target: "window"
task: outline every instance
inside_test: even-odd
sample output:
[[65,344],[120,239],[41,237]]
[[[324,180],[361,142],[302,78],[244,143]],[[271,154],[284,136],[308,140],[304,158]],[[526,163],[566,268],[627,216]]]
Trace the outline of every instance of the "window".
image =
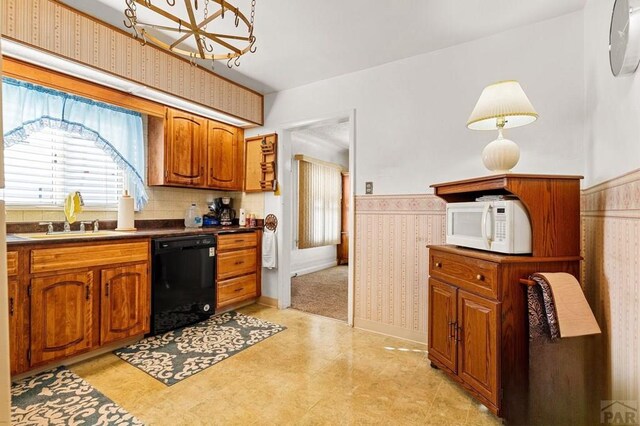
[[140,113],[40,86],[9,78],[3,78],[2,88],[6,186],[5,195],[6,204],[10,206],[62,207],[65,195],[80,190],[86,207],[107,208],[116,207],[118,199],[123,189],[128,189],[134,199],[136,210],[142,208],[148,199],[143,179],[145,168],[144,143],[142,117]]
[[341,170],[340,166],[316,160],[297,154],[294,159],[299,160],[298,233],[298,248],[302,249],[336,244],[340,243],[341,219],[341,203],[342,187]]
[[62,207],[65,195],[71,192],[80,191],[86,207],[117,207],[118,198],[124,188],[124,175],[112,158],[101,149],[96,146],[95,142],[56,128],[46,127],[32,134],[22,143],[12,145],[5,150],[5,201],[8,206],[51,207]]

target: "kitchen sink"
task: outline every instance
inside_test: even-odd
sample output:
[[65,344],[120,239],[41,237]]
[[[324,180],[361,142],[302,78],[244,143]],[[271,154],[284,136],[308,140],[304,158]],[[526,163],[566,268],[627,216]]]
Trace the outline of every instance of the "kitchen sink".
[[49,234],[43,232],[39,233],[27,233],[13,234],[17,237],[35,240],[65,239],[84,238],[90,238],[131,234],[131,232],[125,232],[110,230],[102,230],[95,232],[90,231],[82,232],[78,231],[64,232],[56,232]]

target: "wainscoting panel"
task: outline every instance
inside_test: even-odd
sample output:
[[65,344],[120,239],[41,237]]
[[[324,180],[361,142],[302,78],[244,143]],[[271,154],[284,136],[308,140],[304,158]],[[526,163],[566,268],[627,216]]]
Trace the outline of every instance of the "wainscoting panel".
[[[263,124],[263,96],[223,78],[201,67],[191,66],[187,60],[165,52],[149,44],[144,46],[128,34],[78,12],[52,0],[2,0],[2,36],[19,42],[145,85],[235,116],[257,124]],[[217,66],[227,66],[223,61]]]
[[357,196],[355,202],[356,223],[355,236],[355,314],[354,323],[357,327],[416,341],[426,344],[427,330],[427,299],[428,253],[427,244],[443,244],[445,231],[444,202],[432,195]]
[[582,215],[583,281],[584,290],[593,308],[603,333],[597,342],[594,369],[601,386],[601,399],[636,400],[640,398],[640,227],[640,170],[634,172],[585,190],[582,196]]

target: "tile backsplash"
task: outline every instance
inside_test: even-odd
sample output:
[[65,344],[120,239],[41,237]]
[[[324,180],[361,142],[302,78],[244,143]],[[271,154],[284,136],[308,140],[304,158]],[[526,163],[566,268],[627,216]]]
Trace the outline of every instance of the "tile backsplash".
[[[262,193],[246,194],[239,192],[231,192],[209,191],[196,189],[161,187],[148,187],[149,202],[143,210],[135,213],[135,220],[162,219],[180,219],[184,217],[185,211],[192,203],[196,202],[200,215],[208,211],[208,205],[214,198],[226,196],[233,198],[233,208],[237,211],[242,207],[249,213],[255,213],[258,218],[262,218],[264,209],[264,197]],[[46,210],[40,209],[17,209],[9,207],[6,212],[6,222],[64,221],[65,217],[62,208]],[[117,220],[117,210],[113,210],[86,210],[79,214],[78,220]]]

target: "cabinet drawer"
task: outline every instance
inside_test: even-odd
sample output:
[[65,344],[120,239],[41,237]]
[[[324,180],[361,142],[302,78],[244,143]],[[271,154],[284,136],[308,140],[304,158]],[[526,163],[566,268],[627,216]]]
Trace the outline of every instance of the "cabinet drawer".
[[148,242],[135,242],[131,243],[120,243],[97,245],[84,245],[68,247],[59,247],[31,250],[31,273],[50,272],[55,272],[63,270],[75,269],[121,263],[147,261],[149,253],[149,246]]
[[14,276],[18,274],[18,253],[16,252],[8,252],[7,255],[7,272],[8,276]]
[[230,278],[251,273],[255,273],[257,265],[256,261],[257,249],[245,249],[236,251],[219,253],[217,261],[217,274],[218,282]]
[[245,300],[257,297],[257,281],[256,274],[251,274],[240,277],[218,282],[217,291],[217,306],[219,307],[239,302]]
[[430,255],[430,260],[429,271],[431,276],[436,277],[479,295],[495,298],[497,299],[498,293],[498,267],[496,263],[486,261],[447,253],[432,251]]
[[218,235],[217,244],[218,251],[221,251],[237,249],[248,247],[255,247],[257,244],[257,234],[254,232],[250,232],[248,233],[238,233],[230,234]]

